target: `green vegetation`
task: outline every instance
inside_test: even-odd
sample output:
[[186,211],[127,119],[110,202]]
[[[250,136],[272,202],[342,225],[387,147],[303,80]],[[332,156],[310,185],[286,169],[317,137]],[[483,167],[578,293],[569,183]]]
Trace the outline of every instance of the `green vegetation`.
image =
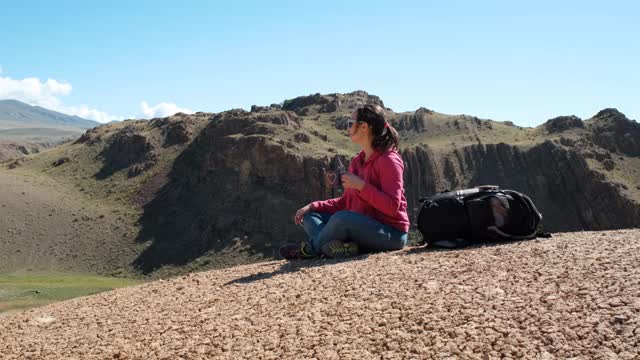
[[33,274],[27,273],[14,273],[12,274],[0,274],[0,313],[11,311],[22,310],[44,305],[54,302],[97,293],[118,288],[140,284],[139,280],[119,278],[113,278],[82,274],[44,273]]

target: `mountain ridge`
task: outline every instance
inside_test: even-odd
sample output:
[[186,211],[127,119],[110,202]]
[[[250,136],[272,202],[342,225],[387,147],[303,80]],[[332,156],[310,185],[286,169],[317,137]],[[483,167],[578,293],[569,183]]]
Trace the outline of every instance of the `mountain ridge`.
[[7,159],[41,151],[67,139],[78,137],[87,129],[100,125],[98,122],[64,114],[37,106],[33,106],[13,99],[0,100],[0,143],[0,162]]
[[37,127],[36,125],[47,125],[55,127],[69,127],[82,129],[86,129],[100,125],[100,123],[92,120],[88,120],[74,115],[68,115],[38,106],[33,106],[17,100],[11,99],[0,100],[0,128]]

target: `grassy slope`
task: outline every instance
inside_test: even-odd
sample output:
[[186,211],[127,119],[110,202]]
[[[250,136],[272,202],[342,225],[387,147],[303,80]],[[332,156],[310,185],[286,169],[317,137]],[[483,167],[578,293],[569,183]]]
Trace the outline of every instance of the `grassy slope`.
[[0,314],[26,309],[76,297],[89,295],[108,290],[137,284],[141,281],[128,279],[104,277],[86,274],[42,273],[21,273],[0,274]]
[[127,208],[110,202],[95,201],[64,183],[60,183],[45,174],[28,169],[19,168],[12,170],[0,170],[0,240],[0,272],[31,269],[36,270],[76,271],[123,276],[133,275],[128,265],[141,250],[143,246],[134,242],[135,228],[135,218]]
[[[129,265],[148,244],[137,243],[138,220],[142,210],[132,202],[142,185],[158,174],[170,168],[175,158],[182,150],[177,146],[163,147],[159,153],[157,165],[137,177],[128,178],[125,170],[117,172],[103,180],[96,180],[95,175],[103,167],[97,155],[102,151],[102,145],[90,146],[80,144],[67,143],[24,158],[21,165],[13,170],[0,165],[0,212],[9,216],[0,216],[0,239],[5,240],[0,246],[0,272],[30,269],[44,271],[77,271],[124,277],[141,276]],[[99,133],[106,138],[125,126],[139,124],[149,137],[158,137],[160,130],[146,127],[147,122],[133,122],[110,124],[100,128]],[[66,157],[71,160],[59,166],[52,166],[53,161]],[[207,122],[203,122],[197,126],[201,129]]]

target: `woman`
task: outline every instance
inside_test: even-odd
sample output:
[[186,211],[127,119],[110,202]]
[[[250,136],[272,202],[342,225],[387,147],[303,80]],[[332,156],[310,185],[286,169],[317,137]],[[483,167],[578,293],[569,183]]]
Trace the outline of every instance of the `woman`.
[[362,252],[371,252],[397,250],[406,246],[409,222],[403,184],[403,173],[404,165],[401,157],[398,153],[398,134],[385,120],[383,108],[377,105],[366,105],[353,112],[349,121],[349,133],[352,141],[360,145],[362,149],[351,161],[348,172],[340,177],[345,193],[339,198],[313,202],[299,209],[294,216],[294,223],[302,225],[309,238],[309,243],[289,244],[280,249],[281,256],[288,259],[312,258],[322,255],[333,258],[352,256]]

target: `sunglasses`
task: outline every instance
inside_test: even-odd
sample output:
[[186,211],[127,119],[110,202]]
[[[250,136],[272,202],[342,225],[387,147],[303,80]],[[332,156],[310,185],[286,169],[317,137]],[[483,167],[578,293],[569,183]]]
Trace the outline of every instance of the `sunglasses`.
[[352,127],[354,123],[361,124],[366,122],[360,121],[358,121],[356,120],[351,119],[347,121],[347,127],[348,129]]

